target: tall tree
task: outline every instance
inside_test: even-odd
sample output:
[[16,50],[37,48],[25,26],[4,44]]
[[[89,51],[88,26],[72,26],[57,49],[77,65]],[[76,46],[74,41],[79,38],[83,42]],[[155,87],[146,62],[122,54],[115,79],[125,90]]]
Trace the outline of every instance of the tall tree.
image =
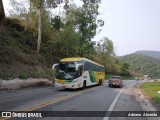
[[38,23],[38,36],[37,47],[37,51],[35,52],[39,53],[41,41],[43,40],[41,40],[42,38],[42,12],[44,1],[45,0],[38,0],[38,14],[39,18]]
[[56,8],[58,4],[60,4],[64,1],[60,0],[29,0],[34,3],[32,4],[37,8],[38,16],[38,35],[37,48],[36,52],[39,53],[40,49],[40,47],[42,39],[42,27],[43,21],[42,23],[43,14],[41,13],[45,13],[46,15],[45,10],[45,9],[50,8]]
[[[104,23],[103,20],[99,20],[97,17],[99,14],[98,10],[99,8],[100,0],[83,0],[83,5],[78,7],[76,5],[72,4],[68,5],[70,4],[65,5],[67,6],[65,7],[69,9],[66,9],[67,16],[66,17],[67,21],[67,25],[72,25],[77,33],[79,33],[79,37],[80,36],[78,40],[79,44],[78,49],[78,55],[81,56],[89,56],[87,55],[93,53],[94,46],[95,44],[92,40],[92,38],[94,38],[97,32],[97,28],[100,27],[102,27]],[[66,3],[68,3],[67,1]]]
[[[81,10],[81,19],[78,20],[80,20],[79,31],[81,35],[81,37],[79,41],[80,41],[79,52],[79,53],[82,57],[84,53],[83,49],[85,40],[86,42],[87,40],[89,44],[88,44],[89,46],[93,45],[92,41],[91,41],[94,36],[96,35],[97,29],[100,25],[102,27],[103,25],[102,23],[104,22],[102,20],[98,20],[97,17],[99,15],[98,8],[99,10],[99,5],[101,1],[102,0],[83,0],[83,4],[84,3]],[[101,24],[98,23],[101,22],[102,22]]]

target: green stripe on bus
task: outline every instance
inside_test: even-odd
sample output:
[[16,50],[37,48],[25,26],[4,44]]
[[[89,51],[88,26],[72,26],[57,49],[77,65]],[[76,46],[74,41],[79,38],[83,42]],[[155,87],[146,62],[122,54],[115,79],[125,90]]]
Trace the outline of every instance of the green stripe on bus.
[[74,80],[64,80],[64,82],[72,82]]
[[90,71],[89,70],[89,74],[91,82],[96,82],[96,80],[94,72]]

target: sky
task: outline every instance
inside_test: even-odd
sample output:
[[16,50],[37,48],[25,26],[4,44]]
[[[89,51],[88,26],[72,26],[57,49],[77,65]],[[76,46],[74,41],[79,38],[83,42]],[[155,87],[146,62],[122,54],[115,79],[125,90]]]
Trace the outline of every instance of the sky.
[[[119,56],[120,56],[133,53],[139,50],[145,50],[160,51],[160,4],[160,0],[101,0],[101,3],[99,11],[100,13],[99,18],[103,20],[104,20],[105,23],[103,27],[101,32],[93,39],[96,41],[98,41],[104,37],[107,37],[112,40],[115,48],[115,53]],[[9,0],[3,0],[5,9],[6,11],[9,7],[8,3],[10,1]]]

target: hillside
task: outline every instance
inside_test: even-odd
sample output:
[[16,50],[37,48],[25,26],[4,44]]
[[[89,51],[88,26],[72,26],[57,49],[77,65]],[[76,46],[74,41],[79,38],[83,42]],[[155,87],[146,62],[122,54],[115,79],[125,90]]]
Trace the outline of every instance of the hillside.
[[38,77],[52,79],[53,77],[53,75],[51,69],[51,63],[49,63],[45,56],[45,55],[36,54],[35,52],[36,46],[36,40],[37,36],[33,35],[33,31],[32,30],[26,31],[24,31],[24,27],[19,20],[15,19],[7,19],[5,24],[5,28],[1,34],[0,32],[0,78],[4,79],[8,79],[17,78],[25,79],[29,77],[36,78]]
[[123,63],[129,63],[133,69],[137,72],[144,74],[148,74],[149,75],[153,78],[155,78],[160,77],[160,60],[158,60],[158,59],[143,55],[134,53],[132,54],[127,55],[120,57],[119,58],[120,62]]
[[160,59],[160,51],[138,51],[134,53],[139,54],[140,54],[148,56],[155,58]]

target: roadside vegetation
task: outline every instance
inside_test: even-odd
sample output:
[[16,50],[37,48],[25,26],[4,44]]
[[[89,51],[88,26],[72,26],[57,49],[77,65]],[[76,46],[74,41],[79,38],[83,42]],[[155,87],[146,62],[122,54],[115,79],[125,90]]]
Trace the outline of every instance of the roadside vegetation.
[[[121,64],[117,58],[116,54],[114,51],[114,44],[111,39],[110,39],[105,36],[97,41],[93,41],[93,39],[96,35],[100,33],[104,24],[104,20],[98,19],[99,12],[98,11],[101,0],[85,0],[81,1],[82,5],[80,6],[76,6],[75,1],[63,0],[65,1],[57,0],[24,0],[10,0],[11,6],[9,17],[6,17],[4,9],[0,9],[0,16],[2,16],[0,20],[0,73],[0,78],[5,79],[11,79],[18,78],[25,79],[30,77],[37,78],[45,78],[53,80],[54,76],[51,66],[58,61],[63,58],[68,57],[85,57],[105,66],[105,70],[106,74],[129,76],[132,76],[132,69],[129,64],[125,63]],[[3,6],[3,1],[1,0],[0,4]]]
[[135,80],[135,77],[130,75],[131,76],[121,76],[121,79],[124,80]]
[[160,91],[160,82],[145,82],[147,83],[143,83],[140,87],[143,91],[145,95],[149,96],[152,100],[153,101],[156,103],[158,103],[160,106],[160,93],[157,92]]
[[[121,74],[120,76],[122,80],[135,80],[135,77],[131,75],[123,75]],[[108,80],[110,78],[115,75],[118,75],[116,74],[106,74],[105,78]]]

